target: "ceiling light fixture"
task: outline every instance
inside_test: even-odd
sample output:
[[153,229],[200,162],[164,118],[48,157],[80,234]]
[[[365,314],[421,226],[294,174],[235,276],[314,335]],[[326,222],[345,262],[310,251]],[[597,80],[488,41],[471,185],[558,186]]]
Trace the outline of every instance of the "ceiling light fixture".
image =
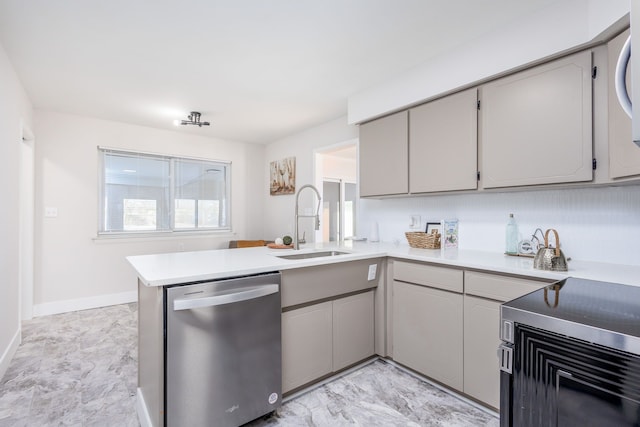
[[209,122],[205,121],[204,122],[200,121],[201,115],[201,114],[202,113],[193,111],[187,116],[188,120],[180,120],[178,119],[174,120],[174,125],[178,126],[181,125],[196,125],[200,127],[205,126],[209,126],[210,124]]

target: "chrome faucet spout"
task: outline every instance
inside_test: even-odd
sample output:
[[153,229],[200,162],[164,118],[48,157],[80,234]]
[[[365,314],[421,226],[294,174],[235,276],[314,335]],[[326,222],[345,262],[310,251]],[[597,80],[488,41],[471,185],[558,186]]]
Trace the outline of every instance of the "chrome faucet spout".
[[[293,249],[299,249],[298,224],[300,217],[315,217],[315,229],[319,231],[320,225],[319,212],[321,201],[321,197],[319,192],[315,186],[308,184],[301,186],[296,195],[295,212],[295,226],[293,240]],[[299,198],[301,191],[306,188],[310,188],[316,193],[318,200],[317,208],[315,215],[299,215]]]

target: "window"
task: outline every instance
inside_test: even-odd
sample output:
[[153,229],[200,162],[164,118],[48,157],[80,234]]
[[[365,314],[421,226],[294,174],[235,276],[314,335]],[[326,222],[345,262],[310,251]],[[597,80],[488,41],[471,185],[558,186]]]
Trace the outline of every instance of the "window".
[[230,164],[225,162],[203,160],[119,151],[99,148],[102,164],[99,234],[165,232],[207,230],[230,230],[229,202],[230,188]]

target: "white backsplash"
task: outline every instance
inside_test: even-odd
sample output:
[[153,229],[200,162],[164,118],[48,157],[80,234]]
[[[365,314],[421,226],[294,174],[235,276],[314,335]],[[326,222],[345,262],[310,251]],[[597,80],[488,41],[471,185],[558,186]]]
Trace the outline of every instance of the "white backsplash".
[[408,230],[412,215],[420,215],[422,224],[449,218],[459,218],[459,248],[503,252],[505,244],[505,228],[509,213],[513,213],[517,221],[521,238],[530,236],[536,228],[555,228],[560,236],[561,246],[566,256],[578,260],[640,265],[640,185],[631,186],[492,193],[459,194],[377,200],[361,198],[358,230],[362,237],[367,237],[372,223],[377,221],[380,241],[407,244],[404,232]]

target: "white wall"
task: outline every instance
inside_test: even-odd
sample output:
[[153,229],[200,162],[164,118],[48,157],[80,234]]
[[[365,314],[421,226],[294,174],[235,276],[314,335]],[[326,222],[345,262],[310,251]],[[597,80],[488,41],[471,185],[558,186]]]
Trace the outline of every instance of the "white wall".
[[409,231],[409,215],[420,214],[423,223],[452,218],[459,218],[460,249],[465,249],[503,252],[505,243],[505,228],[509,213],[514,213],[522,237],[530,237],[536,228],[555,228],[559,233],[562,248],[567,256],[577,260],[598,261],[621,264],[640,265],[637,244],[640,240],[640,185],[633,186],[513,192],[503,193],[483,193],[375,200],[367,199],[360,201],[360,230],[369,230],[373,220],[378,222],[381,241],[407,243],[404,232]]
[[[222,140],[175,131],[168,131],[78,116],[44,111],[36,111],[36,184],[35,229],[36,249],[35,264],[34,315],[39,315],[136,299],[136,275],[124,258],[129,255],[226,247],[230,239],[262,237],[262,180],[264,176],[264,146]],[[235,236],[228,233],[217,236],[113,239],[97,239],[98,173],[98,146],[157,153],[232,161],[232,225]],[[44,207],[55,207],[59,212],[57,218],[44,218]],[[207,135],[207,128],[202,128],[202,134]]]
[[[321,155],[322,160],[321,171],[316,170],[316,175],[321,174],[322,178],[342,179],[346,181],[353,182],[357,181],[357,159],[353,159],[335,156],[329,154],[327,155]],[[353,141],[357,143],[357,140]]]
[[500,27],[473,41],[425,62],[387,81],[352,95],[348,101],[348,123],[359,123],[380,115],[420,102],[525,65],[592,41],[611,26],[624,19],[630,8],[630,0],[568,0],[557,2],[534,14],[528,15],[506,27]]
[[[263,195],[265,209],[263,219],[265,226],[265,239],[271,239],[288,234],[293,236],[294,222],[295,195],[288,195],[270,196],[268,186],[269,179],[268,175],[269,171],[268,166],[270,162],[292,156],[296,156],[296,191],[304,184],[315,184],[315,177],[314,150],[319,148],[337,144],[357,138],[357,127],[348,125],[345,117],[341,117],[324,124],[310,129],[267,145],[265,152],[265,173],[263,181]],[[300,209],[303,213],[305,208],[311,208],[315,214],[316,202],[312,191],[305,190],[300,197]],[[303,217],[300,221],[300,235],[305,231],[307,236],[313,236],[313,220]]]
[[20,340],[20,318],[19,255],[20,251],[19,218],[20,199],[19,194],[20,171],[21,129],[23,124],[32,128],[32,106],[2,46],[0,46],[0,196],[1,203],[0,214],[0,379],[4,374]]

